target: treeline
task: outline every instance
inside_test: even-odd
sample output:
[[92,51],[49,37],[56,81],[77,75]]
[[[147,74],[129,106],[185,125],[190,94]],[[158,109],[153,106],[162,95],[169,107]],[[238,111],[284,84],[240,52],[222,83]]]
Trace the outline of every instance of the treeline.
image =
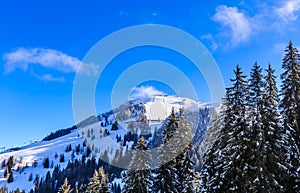
[[227,192],[282,192],[293,193],[300,192],[300,126],[300,57],[292,42],[290,42],[286,49],[282,64],[284,72],[280,75],[281,83],[280,91],[278,91],[276,80],[275,71],[269,64],[264,74],[261,67],[256,63],[252,68],[249,79],[243,74],[240,66],[237,66],[234,72],[235,76],[231,81],[233,86],[227,88],[221,113],[215,123],[211,133],[218,133],[211,137],[213,143],[205,155],[203,168],[201,172],[202,184],[200,191],[220,193]]
[[41,141],[49,141],[60,137],[71,133],[71,131],[77,129],[77,127],[76,126],[72,126],[72,127],[65,129],[61,129],[55,132],[52,132]]
[[[173,109],[168,121],[166,122],[163,134],[163,143],[158,149],[158,165],[161,166],[154,170],[152,156],[147,147],[147,142],[143,136],[139,138],[133,152],[132,156],[127,153],[122,157],[122,153],[116,153],[113,162],[117,163],[122,162],[129,162],[128,170],[124,170],[113,166],[103,161],[108,159],[105,152],[100,159],[96,161],[95,157],[90,158],[86,157],[89,147],[86,148],[86,151],[80,161],[75,159],[74,163],[70,161],[65,169],[61,170],[56,166],[51,174],[48,172],[45,179],[36,176],[33,182],[36,187],[30,191],[35,193],[52,192],[64,192],[68,193],[75,192],[113,192],[117,193],[124,192],[128,193],[145,192],[167,192],[194,191],[195,187],[195,179],[194,164],[191,160],[190,151],[192,148],[192,141],[193,137],[190,123],[185,120],[183,108],[177,116]],[[111,182],[116,178],[122,178],[124,185],[122,191],[120,184]]]

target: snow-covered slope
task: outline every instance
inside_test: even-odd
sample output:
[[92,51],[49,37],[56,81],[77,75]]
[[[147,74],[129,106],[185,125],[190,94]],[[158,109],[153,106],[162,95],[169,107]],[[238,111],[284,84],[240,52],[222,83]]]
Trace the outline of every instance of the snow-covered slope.
[[[45,179],[45,176],[48,171],[53,172],[53,166],[59,165],[61,169],[65,168],[69,160],[81,159],[83,148],[82,144],[84,143],[92,149],[94,155],[98,156],[102,155],[104,151],[108,152],[109,161],[111,162],[116,151],[124,146],[121,142],[117,140],[117,136],[123,138],[133,124],[134,123],[141,120],[146,121],[150,127],[152,134],[155,128],[160,128],[165,119],[169,116],[173,107],[177,111],[184,106],[185,111],[198,111],[199,109],[208,105],[207,103],[200,103],[190,99],[171,96],[154,96],[149,98],[130,101],[111,112],[99,115],[99,122],[94,123],[74,130],[69,134],[50,141],[46,141],[36,142],[26,146],[21,147],[19,150],[0,154],[0,163],[9,159],[12,155],[14,159],[13,171],[14,181],[8,184],[7,179],[3,177],[6,167],[2,168],[0,166],[0,187],[7,184],[8,190],[12,190],[18,188],[27,192],[34,187],[33,181],[29,181],[29,177],[32,173],[33,179],[37,175]],[[50,161],[50,167],[46,169],[44,168],[43,163],[46,157],[48,157]],[[81,148],[80,153],[74,153],[75,148],[80,144]],[[65,162],[60,162],[60,154],[64,154],[65,158]],[[72,151],[66,152],[66,147],[71,145]],[[133,142],[127,142],[126,146],[131,148]],[[112,130],[114,124],[117,124],[118,130]],[[109,135],[106,135],[105,130],[109,131]]]
[[[59,156],[63,152],[65,156],[65,160],[71,159],[71,152],[65,153],[66,146],[70,144],[74,146],[81,143],[81,139],[77,137],[77,131],[75,131],[70,134],[47,142],[43,141],[34,143],[23,147],[22,146],[20,150],[7,153],[0,154],[0,161],[7,160],[10,156],[14,156],[15,163],[13,168],[14,180],[12,183],[8,184],[8,190],[13,189],[20,188],[26,190],[26,192],[33,188],[33,181],[28,181],[30,173],[32,173],[33,177],[37,175],[41,176],[45,176],[48,171],[52,171],[54,168],[44,169],[43,164],[44,158],[49,157],[50,160],[53,160],[53,165],[59,164],[62,168],[66,166],[67,162],[66,160],[64,163],[59,163],[59,157],[55,158],[56,152]],[[5,168],[0,169],[0,187],[7,183],[7,179],[3,177]],[[18,167],[25,168],[22,173],[17,172]],[[33,166],[36,161],[38,165],[35,167]]]

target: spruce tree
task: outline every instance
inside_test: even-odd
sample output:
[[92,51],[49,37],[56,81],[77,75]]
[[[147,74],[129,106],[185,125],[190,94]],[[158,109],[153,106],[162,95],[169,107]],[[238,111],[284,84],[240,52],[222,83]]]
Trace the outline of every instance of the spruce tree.
[[168,142],[172,137],[174,134],[176,130],[178,125],[177,126],[175,111],[173,106],[171,112],[171,113],[165,126],[165,128],[163,132],[164,139],[164,143]]
[[72,187],[70,186],[67,178],[66,177],[64,183],[59,189],[59,193],[70,193],[74,190],[70,188]]
[[249,107],[248,112],[250,119],[250,124],[257,124],[260,118],[260,111],[262,107],[263,86],[264,84],[263,80],[262,69],[257,62],[253,65],[253,67],[250,73],[250,77],[248,81],[249,82],[249,86],[248,87],[249,93],[247,96],[248,105]]
[[164,127],[163,138],[163,143],[158,149],[158,162],[159,168],[156,169],[156,173],[154,185],[154,192],[167,193],[177,193],[179,188],[177,186],[178,183],[176,167],[176,163],[175,159],[177,155],[176,152],[175,148],[178,144],[174,144],[174,139],[173,141],[171,140],[177,128],[178,127],[174,108],[172,108],[172,111]]
[[123,181],[125,184],[123,189],[123,193],[133,193],[137,192],[144,193],[151,192],[152,180],[150,171],[151,169],[152,158],[151,156],[147,151],[147,145],[146,140],[142,136],[138,141],[136,148],[133,153],[133,155],[129,166],[123,179]]
[[246,76],[244,76],[239,66],[237,66],[235,72],[235,78],[230,80],[233,82],[233,86],[226,89],[226,95],[224,101],[225,108],[223,112],[224,114],[224,120],[222,125],[221,125],[219,137],[213,145],[212,149],[205,154],[204,169],[202,172],[203,184],[203,191],[210,192],[247,192],[252,185],[248,183],[251,179],[248,173],[249,166],[248,161],[248,155],[250,151],[250,147],[248,146],[251,135],[248,129],[247,123],[246,112],[247,100],[246,102],[247,84],[245,80]]
[[261,174],[262,168],[265,166],[262,160],[263,152],[262,154],[263,140],[263,130],[261,122],[261,117],[262,117],[261,113],[263,104],[263,88],[264,84],[263,80],[262,69],[256,62],[251,70],[250,74],[249,85],[248,87],[249,93],[247,96],[247,118],[251,140],[248,141],[248,145],[250,148],[248,154],[249,173],[248,174],[249,176],[247,184],[253,184],[249,187],[251,192],[260,191],[264,178]]
[[8,193],[7,188],[7,186],[5,184],[4,186],[0,188],[0,193]]
[[285,161],[289,170],[289,174],[286,178],[285,185],[288,191],[293,191],[295,192],[300,191],[300,173],[298,168],[300,168],[299,158],[300,156],[299,152],[300,144],[300,80],[300,68],[299,64],[300,56],[297,49],[294,47],[292,42],[290,41],[285,51],[285,55],[282,63],[282,67],[285,71],[281,74],[280,78],[282,79],[281,94],[282,99],[280,103],[281,113],[283,118],[285,139],[285,143],[286,147],[290,147],[286,153],[286,159]]
[[285,157],[284,153],[285,147],[282,141],[282,129],[280,119],[278,112],[278,102],[279,104],[278,92],[276,84],[276,77],[274,74],[275,70],[273,70],[270,64],[266,70],[267,74],[264,78],[265,80],[263,94],[263,108],[261,108],[261,117],[262,129],[263,133],[262,140],[260,144],[261,157],[262,159],[260,160],[263,165],[260,172],[256,173],[260,181],[260,185],[257,190],[260,192],[284,192],[285,189],[282,183],[283,179],[283,174],[287,172],[281,166],[285,165],[284,164],[281,159]]
[[285,125],[289,124],[291,126],[295,129],[298,135],[297,138],[299,139],[299,126],[300,120],[299,122],[300,112],[300,69],[299,64],[300,56],[297,49],[294,47],[292,42],[290,41],[285,51],[285,55],[282,63],[282,67],[285,71],[281,74],[280,78],[282,79],[282,84],[281,91],[282,99],[280,105],[283,118]]
[[201,169],[201,171],[198,175],[198,183],[199,183],[196,188],[197,192],[208,192],[209,189],[211,185],[210,183],[213,181],[213,175],[215,174],[216,170],[215,163],[215,159],[217,159],[216,154],[214,154],[219,144],[220,137],[222,128],[225,126],[224,121],[226,117],[226,108],[228,96],[228,91],[226,91],[226,94],[221,105],[220,112],[219,112],[214,120],[212,120],[212,125],[210,126],[205,134],[206,139],[204,140],[206,150],[203,156],[203,165]]
[[88,184],[88,186],[86,192],[89,193],[109,193],[110,191],[109,182],[107,177],[104,172],[103,167],[101,167],[97,170],[99,171],[95,170],[95,171],[92,178],[90,180]]
[[182,107],[180,110],[179,116],[177,119],[177,123],[178,127],[174,134],[173,138],[170,140],[175,141],[172,143],[177,145],[172,147],[177,148],[176,153],[178,155],[175,160],[176,161],[175,165],[177,176],[177,183],[176,187],[179,192],[193,192],[194,190],[194,182],[195,178],[194,167],[193,161],[191,160],[190,153],[191,150],[193,145],[192,144],[193,136],[191,127],[191,123],[187,122],[184,116],[184,110]]
[[87,191],[85,192],[90,193],[96,193],[101,182],[98,178],[99,177],[98,172],[96,169],[95,171],[92,178],[90,180],[88,184]]
[[285,149],[283,149],[284,157],[280,157],[282,158],[284,172],[281,179],[286,190],[286,192],[300,192],[300,170],[299,165],[300,167],[300,161],[299,156],[300,154],[299,147],[298,147],[294,136],[296,132],[293,127],[289,126],[291,125],[286,125],[284,129],[285,131],[283,134],[282,140],[284,144]]
[[13,172],[11,171],[7,180],[8,184],[9,183],[13,182],[14,178],[13,176]]

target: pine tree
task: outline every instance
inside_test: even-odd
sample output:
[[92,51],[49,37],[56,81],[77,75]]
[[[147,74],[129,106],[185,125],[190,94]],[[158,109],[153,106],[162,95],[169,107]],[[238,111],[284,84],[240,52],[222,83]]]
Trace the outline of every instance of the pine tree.
[[8,184],[9,183],[13,182],[14,179],[13,172],[11,171],[7,180]]
[[132,159],[123,180],[125,184],[123,189],[123,193],[133,193],[137,192],[142,193],[146,193],[151,192],[152,180],[150,171],[151,167],[152,159],[151,155],[147,151],[147,145],[145,140],[142,136],[138,141],[136,148],[133,154]]
[[176,174],[177,174],[176,169],[176,163],[175,159],[177,155],[176,152],[175,147],[179,144],[174,144],[174,139],[172,138],[178,126],[177,123],[174,108],[172,108],[172,111],[170,117],[169,117],[166,125],[165,126],[163,134],[164,139],[163,143],[158,149],[158,163],[159,167],[156,171],[156,175],[154,185],[154,192],[167,193],[175,193],[179,192],[177,187],[178,181]]
[[285,149],[283,151],[284,155],[281,160],[283,161],[283,169],[286,170],[283,174],[281,179],[286,190],[286,192],[300,192],[300,168],[297,166],[300,166],[300,161],[299,157],[300,153],[299,148],[294,137],[296,132],[293,127],[289,126],[291,125],[286,125],[285,129],[284,127],[285,132],[283,134],[282,140],[284,144]]
[[281,113],[283,118],[285,134],[285,144],[288,149],[285,162],[287,163],[290,175],[286,179],[285,185],[288,191],[292,191],[296,192],[300,191],[300,176],[298,168],[300,168],[299,158],[300,156],[299,152],[300,144],[300,86],[300,65],[299,67],[300,56],[297,49],[294,47],[292,42],[290,41],[285,51],[285,55],[283,59],[282,66],[285,71],[281,75],[282,82],[281,93],[282,99],[280,103]]
[[59,189],[59,193],[70,193],[74,190],[70,188],[72,187],[70,186],[67,178],[66,177],[64,183]]
[[7,193],[7,188],[5,184],[4,186],[0,188],[0,193]]
[[261,119],[263,135],[262,140],[259,147],[261,154],[262,159],[260,160],[263,165],[260,172],[256,173],[260,181],[260,186],[256,188],[260,192],[281,192],[285,191],[285,190],[281,183],[282,183],[283,174],[286,172],[280,165],[285,165],[280,158],[284,157],[283,152],[285,148],[282,142],[282,129],[280,121],[280,117],[278,113],[278,102],[279,104],[278,91],[276,85],[276,77],[274,74],[275,70],[273,70],[270,64],[266,70],[267,74],[264,78],[265,80],[263,94],[263,108],[261,108]]
[[254,125],[259,124],[261,110],[262,108],[263,85],[264,85],[262,72],[262,68],[259,66],[257,62],[256,62],[251,70],[250,75],[250,77],[248,81],[249,83],[249,93],[247,97],[248,104],[249,108],[248,111],[250,123],[248,123]]
[[101,179],[99,179],[98,171],[96,169],[95,171],[92,178],[90,180],[88,184],[88,187],[86,192],[89,193],[96,193],[98,191],[98,187],[100,187],[101,181]]
[[261,122],[261,117],[262,117],[261,113],[263,105],[263,99],[262,101],[263,93],[263,85],[264,85],[262,72],[262,68],[261,68],[256,61],[250,73],[249,85],[248,87],[249,93],[247,96],[247,118],[250,134],[251,140],[248,141],[248,145],[250,149],[248,153],[249,175],[247,184],[253,184],[249,187],[251,191],[257,191],[261,192],[262,182],[265,178],[261,174],[262,168],[265,166],[262,160],[263,153],[262,155],[263,137],[263,130]]
[[171,113],[168,119],[168,121],[163,132],[164,139],[164,143],[165,143],[171,139],[174,134],[176,130],[178,125],[177,126],[175,111],[173,106],[171,112]]
[[50,157],[46,157],[45,159],[44,157],[43,166],[45,168],[49,168],[50,163],[49,158]]
[[193,161],[192,161],[190,156],[190,152],[192,148],[192,142],[193,136],[191,127],[191,123],[187,122],[184,116],[184,111],[183,107],[180,111],[179,117],[177,119],[177,123],[178,127],[174,134],[173,138],[171,138],[172,142],[170,142],[177,145],[172,147],[174,148],[178,148],[176,150],[176,154],[178,155],[175,160],[176,161],[175,165],[177,176],[177,183],[176,187],[179,193],[180,192],[193,192],[194,190],[194,180],[195,176],[194,171],[194,166]]
[[203,187],[202,191],[211,192],[247,192],[252,185],[247,183],[251,180],[248,172],[249,167],[248,162],[248,154],[250,150],[248,146],[251,135],[248,129],[246,115],[246,102],[247,85],[245,79],[247,77],[242,74],[241,68],[237,66],[235,72],[235,79],[231,79],[233,86],[226,89],[226,95],[224,101],[225,108],[224,112],[224,120],[222,125],[221,125],[219,137],[213,145],[212,149],[207,152],[204,159],[204,170],[202,171]]
[[211,181],[213,181],[212,176],[216,172],[215,161],[216,160],[218,155],[214,154],[219,144],[219,140],[221,139],[220,134],[221,136],[221,130],[224,126],[224,121],[226,117],[226,104],[227,104],[226,100],[228,97],[228,91],[227,91],[219,112],[214,120],[212,120],[212,127],[211,125],[206,133],[205,132],[206,137],[205,142],[204,140],[206,150],[203,156],[203,165],[201,169],[201,171],[198,175],[198,179],[197,179],[199,184],[197,185],[196,190],[198,192],[207,192],[211,185]]
[[283,116],[285,126],[288,124],[295,128],[299,137],[299,130],[298,126],[300,114],[300,69],[299,64],[300,56],[297,49],[294,47],[292,42],[290,41],[285,51],[285,55],[282,63],[282,67],[285,71],[281,74],[280,78],[282,79],[282,86],[281,90],[282,100],[280,104],[281,110]]
[[97,170],[99,171],[95,170],[93,177],[90,180],[88,184],[88,186],[86,192],[89,193],[109,193],[110,191],[109,182],[107,177],[104,172],[103,167],[101,167]]
[[182,165],[183,166],[181,170],[183,172],[180,174],[186,178],[182,178],[183,180],[182,179],[183,188],[182,192],[187,193],[194,193],[195,191],[196,186],[195,185],[195,177],[194,164],[192,160],[191,159],[189,151],[192,147],[192,145],[190,145],[189,149],[185,153],[185,157],[184,161]]

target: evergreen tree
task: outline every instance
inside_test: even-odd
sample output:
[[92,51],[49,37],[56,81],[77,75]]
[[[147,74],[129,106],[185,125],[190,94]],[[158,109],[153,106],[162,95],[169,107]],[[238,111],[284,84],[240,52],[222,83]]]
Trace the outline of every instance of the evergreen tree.
[[156,169],[156,174],[154,186],[154,192],[167,193],[175,193],[179,192],[177,186],[178,182],[176,168],[176,164],[175,157],[177,156],[175,148],[178,144],[174,144],[174,139],[173,141],[171,140],[176,130],[178,125],[177,124],[174,108],[172,108],[172,111],[165,126],[163,134],[164,139],[163,143],[158,149],[158,163],[159,167],[160,168]]
[[285,55],[283,59],[282,66],[285,71],[281,75],[282,82],[281,93],[282,99],[280,103],[282,117],[283,117],[284,126],[284,130],[286,147],[290,147],[286,153],[286,158],[285,162],[287,163],[289,171],[289,175],[286,180],[285,185],[288,191],[292,191],[296,192],[300,191],[300,176],[299,171],[300,165],[299,161],[300,153],[299,155],[300,141],[300,83],[300,68],[299,64],[300,56],[297,49],[294,47],[292,42],[290,41],[285,51]]
[[28,179],[28,181],[32,181],[33,180],[33,176],[31,172]]
[[208,192],[247,192],[252,184],[248,184],[250,180],[249,174],[247,173],[249,168],[248,161],[248,155],[250,148],[248,145],[251,136],[247,126],[246,109],[246,102],[247,85],[245,79],[247,77],[242,74],[241,68],[237,66],[235,72],[235,79],[231,79],[233,86],[226,89],[226,94],[224,102],[225,110],[221,113],[224,113],[224,120],[222,125],[221,125],[219,137],[213,145],[212,149],[206,153],[204,161],[204,169],[202,172],[203,186],[202,190]]
[[44,168],[49,168],[50,164],[49,157],[45,157],[47,158],[44,158],[43,165]]
[[249,121],[251,125],[255,125],[259,124],[259,121],[261,117],[262,102],[263,102],[262,98],[263,94],[263,87],[264,83],[263,81],[262,68],[258,65],[257,61],[251,70],[250,75],[250,79],[248,80],[249,84],[248,88],[249,92],[247,96],[248,106]]
[[97,170],[99,171],[95,170],[93,177],[90,179],[86,192],[89,193],[109,193],[110,191],[109,182],[107,177],[104,172],[103,167],[101,167]]
[[294,136],[296,132],[293,127],[289,126],[291,125],[286,125],[284,129],[286,130],[283,134],[282,140],[284,144],[285,149],[282,150],[284,154],[284,155],[281,160],[284,164],[283,165],[283,169],[286,170],[283,174],[281,178],[282,181],[285,189],[286,189],[286,192],[300,192],[300,170],[298,166],[300,166],[300,161],[299,156],[300,154],[299,147],[298,147]]
[[205,133],[206,137],[205,141],[206,151],[203,156],[203,165],[201,169],[201,171],[198,175],[198,183],[199,183],[196,188],[197,192],[208,192],[209,187],[211,186],[210,184],[212,180],[212,174],[215,174],[216,170],[215,164],[215,160],[217,159],[215,152],[219,143],[221,132],[221,130],[224,126],[224,121],[226,117],[226,105],[228,97],[228,91],[226,91],[226,97],[224,98],[219,112],[214,120],[212,120],[213,125],[209,127],[207,132]]
[[7,180],[8,184],[9,183],[13,182],[14,178],[13,176],[13,172],[11,171]]
[[177,183],[176,187],[179,193],[180,192],[193,192],[194,190],[194,180],[195,176],[194,171],[194,166],[193,161],[192,161],[190,156],[190,152],[192,148],[192,144],[193,136],[191,127],[191,123],[187,122],[184,116],[184,111],[183,107],[180,111],[179,117],[177,119],[177,123],[178,127],[175,132],[174,136],[170,140],[175,141],[170,143],[177,144],[173,148],[177,147],[176,154],[178,155],[175,160],[176,161],[175,165],[177,176],[176,176],[178,185]]
[[262,168],[263,170],[264,164],[262,159],[263,153],[262,154],[263,140],[263,130],[261,122],[261,117],[262,117],[261,113],[263,106],[263,99],[262,101],[263,93],[263,88],[264,84],[263,80],[262,69],[256,61],[250,73],[249,85],[248,87],[249,93],[247,96],[247,114],[248,118],[247,118],[251,140],[248,141],[248,145],[250,148],[248,154],[249,173],[248,174],[249,176],[247,184],[253,184],[250,187],[250,191],[256,191],[261,189],[262,185],[262,181],[264,178],[261,174]]
[[299,62],[300,56],[297,49],[294,47],[292,42],[290,41],[285,51],[285,55],[282,63],[282,67],[285,71],[281,74],[280,78],[282,79],[282,86],[281,91],[282,99],[280,105],[283,118],[285,125],[289,124],[291,126],[295,129],[298,135],[297,137],[299,140],[299,134],[300,112],[300,71]]
[[143,136],[138,141],[137,145],[132,157],[128,170],[125,175],[123,179],[125,185],[123,189],[123,193],[133,193],[137,192],[142,193],[146,193],[151,192],[152,180],[150,171],[151,167],[152,159],[151,155],[147,152],[147,144]]
[[4,186],[0,188],[0,193],[7,193],[7,188],[5,184]]
[[164,143],[165,143],[171,139],[174,134],[176,130],[178,125],[177,126],[175,111],[173,106],[171,112],[171,113],[165,126],[165,128],[163,132],[164,139]]
[[278,166],[285,165],[280,158],[284,157],[283,152],[285,148],[282,142],[282,129],[280,119],[278,112],[278,102],[279,104],[278,91],[276,85],[276,76],[274,75],[275,69],[274,71],[269,63],[267,71],[266,69],[267,74],[264,78],[265,80],[263,94],[263,108],[261,108],[261,119],[263,135],[262,136],[262,140],[259,147],[262,159],[260,160],[263,164],[258,173],[257,171],[257,178],[259,181],[260,186],[257,186],[256,190],[260,192],[281,192],[285,191],[284,187],[281,185],[284,172],[283,168]]
[[179,170],[179,172],[181,171],[183,172],[179,174],[186,178],[182,178],[183,189],[182,192],[187,193],[193,193],[197,190],[194,189],[196,188],[195,183],[195,177],[194,164],[192,160],[191,161],[190,153],[189,149],[193,147],[192,146],[191,144],[189,148],[185,153],[185,157],[184,161],[182,165],[183,166],[181,170]]
[[66,177],[64,183],[59,189],[59,193],[70,193],[74,190],[70,188],[72,187],[70,186],[67,178]]

